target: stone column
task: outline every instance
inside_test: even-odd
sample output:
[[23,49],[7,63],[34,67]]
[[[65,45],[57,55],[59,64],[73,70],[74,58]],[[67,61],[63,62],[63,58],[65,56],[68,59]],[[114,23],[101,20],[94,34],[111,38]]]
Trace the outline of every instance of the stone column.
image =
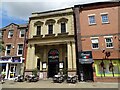
[[35,56],[35,49],[34,45],[30,44],[31,45],[28,45],[27,55],[26,62],[26,69],[30,69],[28,70],[34,69],[35,65],[34,67],[34,62],[35,64],[36,60],[34,60]]
[[73,70],[76,71],[76,53],[75,42],[72,42],[72,49],[73,61]]
[[68,59],[67,57],[68,61],[68,72],[72,70],[72,54],[71,47],[71,43],[69,41],[67,44],[67,55]]
[[73,42],[69,42],[67,45],[67,49],[68,63],[68,74],[71,74],[69,75],[74,74],[75,76],[76,72],[76,56],[75,47],[75,43]]
[[46,62],[47,62],[47,46],[44,47],[43,56],[43,61]]

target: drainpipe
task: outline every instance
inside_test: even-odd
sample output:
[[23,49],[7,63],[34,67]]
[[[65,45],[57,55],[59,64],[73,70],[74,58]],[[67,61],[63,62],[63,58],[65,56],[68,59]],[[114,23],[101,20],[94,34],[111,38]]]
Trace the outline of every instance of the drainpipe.
[[83,51],[82,50],[81,36],[80,25],[80,10],[81,10],[80,6],[77,6],[77,5],[73,7],[73,10],[74,14],[73,12],[74,20],[74,34],[75,32],[74,36],[75,40],[76,52],[76,65],[78,78],[80,81],[80,69],[79,56],[79,52]]
[[28,29],[28,24],[27,27],[25,30],[24,42],[23,49],[22,57],[24,58],[24,62],[22,63],[23,67],[22,65],[23,69],[23,73],[22,73],[24,77],[25,71],[25,62],[26,58],[25,55],[26,47],[26,43],[27,37],[26,39],[27,34],[26,36]]

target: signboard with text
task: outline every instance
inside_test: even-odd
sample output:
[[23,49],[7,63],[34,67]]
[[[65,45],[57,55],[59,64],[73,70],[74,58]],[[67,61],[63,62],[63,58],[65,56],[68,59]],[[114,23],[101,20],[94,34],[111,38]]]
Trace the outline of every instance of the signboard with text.
[[81,51],[83,52],[79,52],[79,62],[82,64],[88,64],[94,62],[92,58],[92,51]]

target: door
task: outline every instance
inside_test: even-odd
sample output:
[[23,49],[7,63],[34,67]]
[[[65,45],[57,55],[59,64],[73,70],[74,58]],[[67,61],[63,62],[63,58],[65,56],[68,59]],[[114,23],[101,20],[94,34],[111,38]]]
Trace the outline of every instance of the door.
[[17,64],[10,64],[9,71],[9,79],[13,79],[15,76],[16,72],[16,68]]
[[59,69],[59,53],[57,49],[51,49],[48,53],[48,77],[52,77],[58,73]]
[[58,64],[56,63],[50,63],[48,67],[48,75],[49,77],[53,77],[54,75],[58,74],[58,69],[59,71],[58,66]]
[[85,64],[81,65],[83,66],[83,75],[84,81],[90,81],[88,80],[93,81],[93,71],[92,64]]

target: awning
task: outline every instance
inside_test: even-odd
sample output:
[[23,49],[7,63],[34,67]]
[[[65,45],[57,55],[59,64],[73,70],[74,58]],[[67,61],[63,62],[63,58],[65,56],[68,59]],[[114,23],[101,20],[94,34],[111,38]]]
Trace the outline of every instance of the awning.
[[79,62],[82,64],[90,64],[94,62],[93,59],[79,59]]

